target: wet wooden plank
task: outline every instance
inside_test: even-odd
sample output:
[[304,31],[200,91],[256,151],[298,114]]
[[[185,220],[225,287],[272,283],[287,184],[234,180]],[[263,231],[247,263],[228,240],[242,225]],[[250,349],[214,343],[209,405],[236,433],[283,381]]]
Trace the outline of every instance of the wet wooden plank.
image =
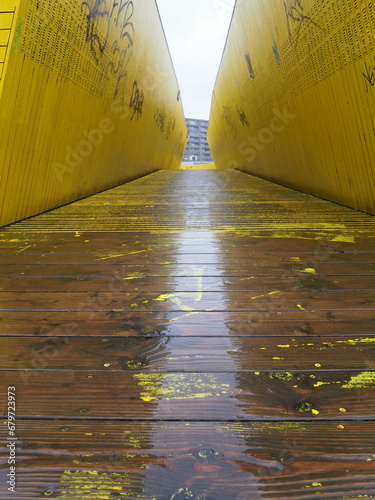
[[375,291],[323,291],[283,291],[277,290],[263,293],[255,292],[204,292],[200,290],[193,292],[160,293],[142,292],[116,292],[109,290],[105,292],[81,293],[73,292],[69,293],[59,292],[0,292],[0,310],[17,310],[98,311],[109,312],[134,311],[182,311],[186,312],[203,311],[218,311],[222,310],[235,311],[248,311],[313,310],[320,311],[347,310],[364,310],[375,309]]
[[[202,245],[201,252],[191,253],[178,251],[166,253],[143,251],[135,251],[129,252],[112,248],[82,252],[82,247],[75,253],[61,253],[57,252],[47,253],[28,253],[30,252],[0,254],[0,265],[43,265],[80,264],[80,265],[109,263],[115,265],[135,264],[144,266],[150,264],[154,265],[173,264],[196,265],[207,265],[212,263],[212,259],[217,258],[218,252],[212,252],[202,253]],[[294,270],[310,268],[323,262],[332,264],[343,263],[349,264],[366,263],[370,266],[375,264],[375,252],[334,252],[314,254],[309,252],[303,254],[295,252],[289,253],[267,252],[262,253],[256,252],[238,252],[234,250],[222,254],[219,259],[221,264],[252,265],[268,266],[277,264],[284,266],[290,266]]]
[[292,311],[235,312],[231,313],[226,311],[212,312],[168,312],[164,311],[146,312],[129,312],[123,311],[99,312],[91,310],[73,312],[43,311],[0,311],[0,335],[13,335],[96,336],[115,336],[119,335],[132,336],[212,336],[281,336],[330,336],[334,335],[353,336],[371,336],[375,334],[375,310],[349,311],[344,310],[326,311],[303,311],[299,309]]
[[[334,217],[326,216],[324,221],[318,223],[313,204],[310,208],[313,215],[306,214],[302,216],[288,217],[286,209],[282,217],[267,215],[260,216],[256,208],[251,212],[240,211],[228,217],[224,207],[222,214],[212,214],[212,219],[202,218],[202,210],[196,210],[190,213],[188,228],[191,231],[236,232],[253,237],[270,237],[274,234],[281,235],[288,237],[292,234],[298,238],[335,240],[340,237],[343,233],[355,238],[357,234],[373,236],[372,220],[368,219],[347,221],[343,224]],[[78,218],[73,218],[68,212],[66,216],[53,221],[38,215],[38,220],[30,219],[27,230],[36,233],[58,232],[69,233],[76,231],[85,232],[92,232],[96,229],[100,232],[109,232],[132,233],[136,232],[171,233],[180,233],[187,230],[185,213],[171,217],[170,213],[155,215],[147,219],[138,218],[131,215],[122,217],[114,213],[109,213],[99,219],[93,219],[88,212],[86,217]],[[22,221],[14,230],[14,234],[23,233]]]
[[354,291],[375,290],[375,281],[373,276],[323,276],[305,275],[303,279],[299,276],[283,276],[282,280],[277,276],[230,277],[222,276],[212,277],[206,276],[198,277],[178,277],[178,281],[172,277],[134,277],[130,279],[124,279],[119,276],[110,281],[105,277],[63,277],[45,276],[41,278],[30,276],[0,277],[0,292],[7,291],[42,291],[55,292],[59,291],[78,292],[103,292],[110,287],[118,291],[136,292],[134,291],[167,293],[186,292],[196,292],[200,286],[203,291],[218,292],[245,291],[269,292],[276,289],[284,291],[293,289],[322,290],[349,290]]
[[[189,219],[189,227],[191,231],[237,232],[253,237],[271,237],[276,231],[278,235],[282,234],[286,237],[296,233],[297,238],[334,240],[344,232],[354,238],[359,230],[362,235],[367,233],[370,238],[373,234],[370,220],[364,221],[352,221],[342,224],[334,218],[321,223],[316,223],[316,219],[305,220],[300,217],[295,217],[293,221],[288,218],[281,220],[276,216],[273,220],[266,216],[254,221],[256,210],[252,213],[239,212],[228,217],[224,210],[221,214],[217,214],[216,220],[202,219],[201,211],[197,210]],[[72,218],[68,213],[66,217],[53,221],[56,225],[51,227],[51,220],[31,220],[28,229],[34,233],[46,233],[51,231],[55,232],[72,233],[77,230],[92,232],[96,229],[101,232],[120,232],[125,234],[129,232],[164,233],[180,233],[186,230],[186,216],[182,214],[171,218],[169,213],[157,215],[146,220],[132,216],[116,217],[112,214],[93,220],[88,213],[85,220]],[[15,229],[14,233],[23,232],[22,223],[19,223],[19,227]],[[311,210],[315,209],[312,205]]]
[[[225,191],[223,183],[218,192],[220,199],[218,204],[209,196],[194,192],[193,186],[188,190],[183,190],[181,185],[170,187],[180,194],[180,203],[173,207],[173,212],[169,202],[149,206],[145,198],[146,192],[142,192],[143,204],[136,206],[129,204],[127,199],[130,194],[125,187],[122,192],[114,190],[109,197],[107,202],[108,206],[104,206],[103,199],[98,203],[93,199],[57,209],[52,212],[29,219],[26,223],[22,222],[18,223],[16,231],[22,232],[26,226],[26,231],[43,232],[49,227],[54,231],[86,231],[129,232],[156,231],[162,226],[162,232],[191,229],[224,230],[232,229],[249,231],[270,230],[307,231],[311,230],[324,232],[365,231],[371,229],[371,219],[364,214],[340,207],[334,207],[324,202],[320,203],[315,199],[308,200],[305,195],[300,196],[292,191],[278,186],[279,199],[272,198],[276,193],[268,190],[263,180],[263,194],[267,193],[268,199],[265,195],[261,203],[252,201],[248,186],[243,187],[243,200],[236,199],[242,192],[237,189],[225,201],[220,191]],[[102,212],[100,218],[92,217],[93,210]],[[120,198],[123,193],[122,203],[118,204],[113,198]],[[255,183],[254,179],[243,179],[249,183]],[[153,189],[152,184],[148,184],[148,189]],[[202,214],[211,216],[202,218]],[[187,213],[189,217],[188,224],[186,218]],[[186,181],[192,182],[192,177]],[[207,179],[209,184],[213,179]],[[166,182],[171,181],[170,177]]]
[[338,275],[354,276],[352,275],[375,276],[375,263],[331,263],[325,262],[317,264],[312,268],[296,263],[290,263],[283,265],[277,262],[273,265],[244,263],[232,264],[174,264],[121,264],[106,263],[96,264],[66,264],[62,262],[58,264],[18,264],[0,265],[0,276],[49,276],[94,277],[105,276],[111,279],[117,275],[124,277],[145,276],[184,277],[189,276],[223,276],[227,277],[234,276],[238,277],[261,276],[299,276],[303,278],[307,275],[333,276]]
[[[53,418],[113,419],[210,421],[247,420],[360,419],[373,419],[375,408],[375,371],[371,369],[364,371],[324,371],[318,352],[311,362],[311,371],[270,372],[266,371],[203,373],[113,372],[92,371],[88,372],[39,370],[25,371],[3,371],[0,383],[0,395],[3,399],[9,386],[16,386],[18,418],[41,416]],[[112,363],[109,356],[107,363]]]
[[286,337],[281,340],[280,337],[221,337],[213,339],[209,337],[122,337],[109,338],[87,337],[44,337],[40,338],[8,337],[0,338],[1,370],[34,369],[63,370],[127,371],[196,372],[238,371],[257,370],[310,370],[314,365],[314,360],[327,370],[365,370],[374,368],[375,337],[314,337],[309,339]]
[[200,231],[193,232],[163,233],[160,227],[158,233],[114,232],[61,231],[50,234],[27,231],[21,233],[12,226],[12,230],[8,229],[0,233],[0,254],[15,253],[20,256],[23,252],[47,254],[53,252],[67,254],[75,253],[79,254],[97,251],[102,252],[144,253],[206,253],[225,255],[232,252],[249,254],[276,253],[282,253],[305,258],[305,254],[319,261],[324,260],[326,256],[332,253],[366,254],[375,252],[375,241],[371,233],[363,236],[359,233],[347,234],[343,231],[328,232],[324,234],[311,232],[304,238],[304,234],[298,231],[291,235],[284,231],[270,234],[265,230],[261,234],[247,233],[240,234],[222,232],[210,232]]
[[[308,500],[319,496],[323,498],[371,498],[375,487],[373,472],[375,427],[373,422],[290,422],[282,423],[264,422],[190,423],[168,422],[84,422],[68,420],[54,421],[17,421],[17,435],[20,444],[17,449],[17,498],[30,499],[49,497],[72,499],[104,496],[108,498],[135,497],[147,500],[189,498],[197,500],[266,499],[288,500],[293,497]],[[0,486],[0,498],[9,500],[3,480]],[[7,454],[6,443],[1,441],[0,453]]]

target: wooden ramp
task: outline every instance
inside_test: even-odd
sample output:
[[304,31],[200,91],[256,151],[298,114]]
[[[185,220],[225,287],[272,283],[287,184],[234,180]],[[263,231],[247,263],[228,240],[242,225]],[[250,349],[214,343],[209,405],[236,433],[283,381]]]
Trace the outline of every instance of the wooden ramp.
[[[162,500],[344,499],[375,498],[375,231],[373,217],[235,171],[204,170],[172,172],[162,171],[64,207],[0,230],[1,407],[2,411],[0,499],[43,498],[93,500],[133,499]],[[9,489],[15,474],[15,493]],[[11,414],[16,413],[15,430]]]

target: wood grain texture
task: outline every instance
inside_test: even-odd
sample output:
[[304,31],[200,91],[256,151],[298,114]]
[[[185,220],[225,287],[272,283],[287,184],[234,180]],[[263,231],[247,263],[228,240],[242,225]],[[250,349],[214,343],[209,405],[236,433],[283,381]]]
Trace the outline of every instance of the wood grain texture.
[[109,290],[105,292],[78,293],[50,292],[45,293],[37,292],[6,292],[0,293],[0,311],[31,310],[38,311],[96,311],[101,312],[148,311],[221,311],[224,307],[229,311],[263,311],[271,312],[283,310],[305,310],[328,311],[346,310],[363,311],[375,309],[375,291],[297,291],[283,291],[278,290],[262,292],[204,292],[200,290],[192,292],[173,292],[165,293],[153,292],[118,292]]
[[[50,264],[59,265],[63,264],[84,265],[90,264],[131,265],[159,265],[167,263],[171,264],[204,265],[210,264],[212,257],[216,255],[214,249],[205,253],[198,252],[199,246],[196,247],[196,252],[192,252],[190,247],[181,252],[153,252],[142,250],[128,251],[109,247],[93,250],[89,247],[85,253],[85,247],[81,244],[76,253],[60,253],[56,251],[45,253],[29,253],[27,249],[21,253],[0,254],[0,265],[43,265]],[[293,270],[297,270],[299,266],[307,267],[310,262],[318,262],[317,257],[326,264],[355,263],[369,263],[369,269],[373,269],[375,262],[375,252],[361,252],[335,251],[328,248],[323,254],[324,247],[320,249],[320,253],[298,252],[283,253],[279,252],[240,252],[233,249],[221,255],[220,263],[241,266],[250,264],[261,267],[273,265],[292,266]]]
[[[0,231],[0,413],[5,423],[7,387],[16,386],[17,490],[14,499],[56,498],[74,500],[126,498],[152,500],[258,500],[372,498],[375,487],[374,473],[375,351],[375,233],[371,217],[238,173],[204,171],[162,172],[18,224]],[[8,470],[7,428],[4,424],[0,445],[0,500],[10,500],[4,479]]]
[[322,336],[342,335],[347,336],[373,336],[375,332],[375,313],[374,309],[364,310],[306,311],[296,308],[292,311],[281,311],[230,312],[226,311],[172,312],[159,311],[149,312],[145,311],[139,312],[119,311],[99,312],[89,308],[84,311],[38,311],[26,310],[1,311],[0,315],[1,335],[44,336],[116,336],[120,335],[131,336],[177,336],[212,337],[233,335],[238,336]]
[[[233,372],[224,371],[199,373],[135,372],[114,371],[106,373],[94,371],[84,372],[70,370],[66,371],[35,370],[29,371],[1,371],[0,394],[3,399],[9,385],[17,388],[17,413],[20,419],[37,415],[52,418],[80,418],[140,420],[185,420],[189,421],[266,420],[341,419],[372,419],[375,411],[375,374],[373,370],[359,371],[324,371],[318,355],[311,359],[311,370],[300,372],[281,372],[257,371],[235,372],[236,366],[233,362]],[[106,364],[112,364],[109,356]]]
[[[179,254],[183,253],[216,254],[215,248],[207,244],[207,233],[203,231],[189,232],[188,238],[180,238],[181,233],[163,231],[161,226],[157,232],[145,232],[129,231],[126,225],[118,231],[83,231],[77,218],[77,231],[57,231],[50,218],[50,232],[35,232],[32,227],[19,224],[12,226],[12,231],[0,227],[0,255],[42,254],[56,253],[65,254],[85,254],[113,252],[130,255],[141,253],[152,254]],[[239,233],[222,231],[214,233],[220,240],[220,255],[224,256],[231,253],[262,254],[286,254],[303,258],[306,253],[322,260],[332,253],[366,254],[375,252],[375,243],[371,230],[363,234],[358,232],[345,230],[327,231],[325,235],[312,228],[306,236],[297,225],[294,235],[279,227],[279,234],[268,231],[265,223],[261,234],[248,231]],[[368,216],[349,210],[345,215],[354,221],[363,220]],[[329,203],[325,210],[334,210],[334,216],[340,217],[342,208]],[[107,203],[113,203],[114,191],[100,194],[101,197],[107,196]],[[243,196],[241,203],[248,206],[252,203],[248,196]],[[198,192],[189,194],[195,207]],[[267,194],[267,203],[271,203],[272,193]],[[223,172],[215,172],[215,176],[222,176]],[[139,199],[143,198],[149,194],[143,192]],[[316,198],[309,209],[314,209]],[[227,203],[226,210],[230,210],[231,205]],[[131,184],[127,184],[124,196]],[[233,182],[232,171],[231,178],[229,182]],[[232,204],[237,201],[232,198]],[[223,196],[222,189],[219,197]],[[128,201],[130,195],[126,194]],[[275,248],[275,236],[277,243]],[[292,193],[297,196],[297,192]],[[284,193],[284,203],[286,198]]]
[[193,337],[175,337],[160,335],[156,336],[113,337],[109,338],[97,337],[62,336],[50,337],[0,337],[1,367],[6,370],[23,369],[73,370],[78,371],[90,370],[101,371],[126,371],[197,372],[237,371],[258,370],[310,370],[318,362],[326,370],[366,370],[373,367],[373,357],[375,349],[375,337],[314,337],[309,338],[293,337],[239,337],[231,336],[211,338],[207,336]]
[[[188,277],[197,275],[196,267],[202,270],[202,275],[207,276],[237,277],[262,276],[296,276],[304,278],[306,268],[309,268],[310,263],[296,264],[289,263],[282,265],[277,263],[273,265],[248,263],[244,264],[223,263],[214,264],[210,263],[194,264],[123,264],[110,263],[94,264],[68,264],[61,262],[57,264],[19,264],[0,265],[0,272],[2,276],[52,276],[95,277],[104,276],[108,278],[116,277],[116,273],[125,279],[136,275],[162,277]],[[339,276],[346,275],[375,276],[375,263],[361,262],[350,263],[350,269],[347,263],[322,263],[315,264],[313,275],[325,276]]]
[[[133,292],[137,291],[166,293],[181,292],[197,292],[197,277],[191,276],[175,278],[171,277],[139,276],[133,276],[128,279],[121,276],[115,276],[112,282],[108,283],[108,277],[63,277],[46,276],[42,278],[33,276],[0,277],[0,293],[12,291],[75,292],[99,292],[112,291]],[[276,289],[284,291],[291,290],[314,290],[333,291],[347,290],[354,291],[375,290],[374,276],[341,275],[337,276],[316,276],[307,274],[303,276],[297,275],[283,276],[282,282],[278,276],[265,276],[235,277],[218,277],[204,276],[200,277],[202,290],[213,292],[223,292],[242,291],[246,292],[257,291],[266,293]]]
[[[373,475],[375,427],[373,422],[289,422],[282,425],[264,422],[192,423],[167,422],[82,422],[69,420],[51,421],[35,420],[18,422],[18,434],[21,443],[18,450],[18,498],[26,500],[49,497],[73,500],[95,498],[136,498],[164,500],[193,498],[197,500],[260,499],[288,500],[292,498],[371,498],[375,487]],[[0,492],[1,498],[9,498],[2,482]],[[0,442],[1,452],[5,452],[4,442]]]

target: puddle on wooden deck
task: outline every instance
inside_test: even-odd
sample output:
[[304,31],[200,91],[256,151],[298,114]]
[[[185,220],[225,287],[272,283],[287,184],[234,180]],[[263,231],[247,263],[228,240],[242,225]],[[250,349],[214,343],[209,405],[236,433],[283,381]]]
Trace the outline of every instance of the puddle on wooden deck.
[[[372,217],[241,173],[202,170],[158,173],[0,230],[0,342],[2,419],[0,482],[0,499],[30,499],[39,498],[112,500],[116,498],[158,500],[347,499],[374,498],[375,424],[375,232]],[[7,491],[9,447],[6,402],[8,387],[16,387],[16,494]]]

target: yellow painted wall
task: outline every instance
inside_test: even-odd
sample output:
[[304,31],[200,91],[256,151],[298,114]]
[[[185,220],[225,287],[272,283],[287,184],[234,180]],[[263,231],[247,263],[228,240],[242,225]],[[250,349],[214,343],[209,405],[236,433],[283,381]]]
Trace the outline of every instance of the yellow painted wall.
[[5,73],[6,68],[6,64],[9,58],[7,56],[10,49],[10,43],[15,31],[15,26],[17,7],[19,0],[2,0],[0,6],[0,97],[1,95],[3,79],[2,77]]
[[187,132],[178,86],[160,20],[155,0],[1,0],[1,6],[10,13],[0,15],[0,27],[9,28],[0,31],[4,47],[0,51],[0,226],[10,223],[118,184],[161,168],[179,169],[185,148]]
[[218,168],[239,168],[256,175],[371,213],[375,213],[375,6],[372,1],[352,0],[237,0],[236,6],[213,97],[208,138],[215,163]]

